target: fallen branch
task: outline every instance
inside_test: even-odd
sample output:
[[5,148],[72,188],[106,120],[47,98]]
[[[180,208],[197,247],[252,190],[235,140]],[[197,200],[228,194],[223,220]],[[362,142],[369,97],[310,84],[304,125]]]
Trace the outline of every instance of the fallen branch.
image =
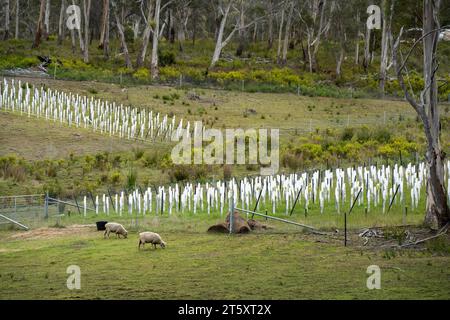
[[448,222],[445,226],[440,229],[436,235],[421,239],[414,242],[408,243],[396,247],[405,247],[413,245],[415,245],[426,242],[426,241],[434,239],[446,234],[447,231],[450,225]]

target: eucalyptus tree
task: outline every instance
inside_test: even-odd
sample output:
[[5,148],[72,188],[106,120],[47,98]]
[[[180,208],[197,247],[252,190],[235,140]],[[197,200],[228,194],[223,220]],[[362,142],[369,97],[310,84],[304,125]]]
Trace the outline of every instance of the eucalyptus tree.
[[[408,52],[404,58],[400,51],[400,46],[403,33],[402,27],[394,45],[394,64],[398,81],[404,93],[406,99],[417,113],[423,124],[427,145],[426,158],[429,171],[427,185],[427,195],[425,223],[432,228],[436,229],[444,226],[450,222],[450,212],[446,195],[444,167],[445,154],[442,148],[440,139],[441,131],[440,115],[438,103],[438,96],[437,73],[439,65],[438,60],[438,48],[439,36],[441,29],[439,18],[441,0],[423,0],[423,21],[422,36],[416,41]],[[424,87],[417,98],[405,82],[404,73],[408,74],[406,66],[413,50],[421,42],[423,49],[423,69]]]

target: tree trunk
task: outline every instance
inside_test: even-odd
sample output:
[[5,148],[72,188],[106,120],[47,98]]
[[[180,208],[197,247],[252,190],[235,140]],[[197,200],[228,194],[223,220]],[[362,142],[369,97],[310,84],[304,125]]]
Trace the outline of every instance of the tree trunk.
[[151,64],[151,77],[153,80],[158,78],[159,77],[158,56],[158,49],[160,22],[160,12],[161,0],[156,0],[155,5],[154,20],[155,28],[154,26],[153,39],[152,47]]
[[140,27],[141,17],[140,17],[134,21],[133,26],[133,38],[135,42],[138,39],[139,35],[139,31]]
[[75,54],[76,48],[76,41],[75,36],[76,38],[75,32],[72,28],[70,31],[71,39],[71,43],[72,53]]
[[48,40],[48,36],[50,33],[50,13],[51,5],[50,0],[48,0],[46,1],[45,12],[44,24],[45,28],[45,36],[46,40]]
[[19,39],[19,19],[20,7],[19,0],[16,0],[15,11],[15,39]]
[[83,0],[83,6],[85,23],[84,24],[85,38],[83,56],[84,62],[87,63],[89,62],[89,29],[91,1],[92,0]]
[[366,27],[365,41],[364,52],[363,67],[366,73],[371,61],[370,56],[370,45],[371,35],[371,31],[370,29]]
[[286,24],[285,32],[285,36],[283,45],[283,49],[281,62],[282,64],[286,64],[287,62],[287,57],[289,41],[290,31],[291,29],[292,17],[294,9],[294,2],[291,2],[290,7],[290,8]]
[[[389,59],[388,53],[391,35],[391,26],[393,11],[394,4],[395,0],[382,0],[382,20],[383,24],[382,29],[381,52],[380,61],[380,92],[383,97],[385,93],[385,85],[387,73],[388,61],[388,57]],[[388,5],[390,1],[390,6]]]
[[125,60],[125,64],[127,68],[131,69],[132,67],[127,45],[125,39],[124,30],[123,32],[123,27],[120,22],[119,18],[116,11],[114,11],[114,14],[118,31],[121,44]]
[[281,48],[282,36],[284,21],[284,17],[285,11],[283,7],[281,14],[281,20],[279,26],[278,39],[277,56],[277,63],[280,63],[281,55]]
[[[395,67],[399,84],[405,94],[406,99],[416,111],[422,121],[427,143],[426,159],[428,168],[427,187],[426,212],[424,223],[432,229],[438,229],[444,226],[450,222],[450,211],[447,200],[444,177],[444,166],[445,154],[442,149],[440,142],[440,121],[438,101],[438,91],[436,75],[438,64],[437,47],[440,33],[439,14],[440,0],[423,0],[423,29],[421,38],[423,47],[423,59],[424,87],[420,95],[420,101],[417,101],[406,85],[403,76],[403,70],[405,70],[409,55],[409,53],[401,64],[398,63],[399,53],[399,49],[403,27],[394,45],[394,58],[393,63]],[[417,45],[417,41],[413,46],[413,48]]]
[[9,38],[10,17],[10,2],[9,0],[5,0],[5,17],[4,34],[3,39],[6,40]]
[[43,22],[45,11],[46,0],[41,0],[40,4],[40,8],[39,15],[36,28],[35,37],[32,47],[33,48],[38,48],[40,44],[43,31]]
[[220,56],[223,46],[223,38],[224,30],[228,16],[230,8],[231,8],[231,2],[230,2],[227,7],[221,18],[219,27],[217,31],[216,43],[215,48],[211,62],[210,67],[211,69],[219,60]]
[[336,78],[339,79],[341,78],[341,67],[345,56],[345,52],[344,45],[342,42],[340,48],[340,53],[338,59],[337,58],[336,74]]
[[269,0],[267,1],[268,7],[267,12],[268,10],[268,30],[267,47],[269,50],[272,49],[273,45],[273,0]]
[[197,9],[198,8],[194,7],[193,12],[193,22],[192,39],[192,45],[195,46],[196,37],[197,29]]
[[152,31],[151,24],[153,12],[152,14],[152,8],[151,4],[148,5],[148,9],[147,18],[146,16],[147,23],[144,30],[142,38],[142,42],[140,50],[137,56],[136,66],[137,68],[141,68],[144,64],[147,50],[151,33]]
[[106,59],[108,59],[110,50],[109,45],[109,31],[110,9],[110,1],[108,0],[103,0],[102,17],[101,31],[100,35],[99,48],[104,50],[103,51],[104,55]]
[[311,62],[312,70],[316,72],[317,72],[319,68],[317,59],[317,55],[320,44],[321,36],[324,31],[325,17],[325,10],[327,1],[323,0],[323,1],[319,7],[318,10],[320,10],[320,17],[318,30],[316,38],[314,40],[313,49],[311,55]]
[[81,20],[82,20],[80,16],[80,28],[77,29],[77,30],[79,41],[80,50],[84,57],[84,44],[82,32],[82,25]]
[[170,9],[169,8],[168,12],[169,21],[168,30],[169,41],[172,45],[175,41],[175,33],[174,22],[173,11],[174,10]]
[[356,38],[355,55],[355,65],[359,65],[359,46],[360,36],[360,13],[358,10],[356,15],[357,25],[357,31]]
[[245,50],[246,50],[247,44],[246,34],[245,27],[245,15],[244,2],[245,1],[241,0],[240,6],[239,23],[238,42],[238,46],[236,52],[236,56],[241,57]]
[[61,4],[59,20],[58,25],[58,39],[57,41],[58,45],[61,45],[63,41],[64,37],[64,32],[65,28],[64,24],[65,8],[65,0],[61,0]]
[[450,222],[450,212],[447,201],[446,194],[444,176],[444,163],[445,155],[441,147],[440,140],[440,120],[438,104],[438,91],[436,75],[436,71],[438,66],[437,55],[437,45],[440,31],[435,31],[440,28],[439,17],[440,0],[424,0],[423,27],[423,34],[432,33],[423,39],[424,67],[424,82],[425,86],[424,101],[424,107],[430,128],[428,138],[428,148],[426,157],[428,162],[429,170],[425,223],[435,229],[441,227]]

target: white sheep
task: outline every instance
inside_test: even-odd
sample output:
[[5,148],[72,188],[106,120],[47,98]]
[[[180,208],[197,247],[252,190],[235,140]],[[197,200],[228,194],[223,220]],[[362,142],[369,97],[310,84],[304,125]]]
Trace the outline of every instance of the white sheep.
[[147,243],[153,244],[155,250],[158,243],[161,247],[161,248],[165,248],[166,244],[162,239],[160,235],[156,233],[152,232],[143,232],[139,234],[139,243],[138,248],[140,249],[142,243],[142,247],[144,248],[144,244]]
[[122,225],[118,223],[110,222],[105,224],[106,231],[105,229],[104,237],[108,236],[109,239],[110,232],[115,233],[119,239],[121,234],[124,238],[127,238],[128,233],[126,229]]

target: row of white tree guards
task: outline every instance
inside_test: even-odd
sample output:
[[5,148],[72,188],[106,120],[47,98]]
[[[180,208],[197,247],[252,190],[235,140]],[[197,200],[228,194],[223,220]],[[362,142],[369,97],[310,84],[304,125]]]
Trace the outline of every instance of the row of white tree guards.
[[[240,206],[249,210],[259,199],[258,208],[269,208],[272,213],[283,213],[288,214],[293,206],[303,206],[306,210],[318,204],[321,213],[332,204],[331,209],[338,214],[348,209],[357,197],[358,206],[364,205],[368,212],[374,208],[379,208],[384,213],[393,200],[407,207],[407,200],[411,209],[417,208],[425,187],[427,172],[426,165],[422,163],[415,165],[410,163],[405,166],[373,166],[319,171],[261,177],[245,178],[239,181],[233,180],[227,182],[219,181],[213,183],[199,184],[188,183],[184,185],[162,186],[142,191],[138,189],[130,193],[121,192],[113,195],[96,195],[94,202],[94,212],[125,214],[179,213],[218,212],[222,215],[232,199]],[[129,139],[170,139],[173,133],[179,138],[185,129],[191,133],[190,122],[183,128],[182,118],[176,126],[175,119],[138,108],[118,106],[114,103],[44,88],[33,88],[26,83],[3,80],[0,95],[0,109],[36,116],[78,127],[91,128],[96,131]],[[89,210],[86,196],[83,204],[85,216]],[[444,168],[448,180],[449,161]]]
[[[150,187],[144,190],[139,188],[129,193],[124,191],[114,194],[95,195],[93,209],[90,203],[90,199],[85,196],[83,206],[85,216],[91,208],[97,214],[102,213],[123,215],[176,214],[217,214],[224,215],[234,200],[236,206],[252,211],[257,203],[257,210],[267,210],[272,214],[290,214],[294,205],[296,213],[317,208],[321,213],[328,212],[338,214],[348,211],[354,202],[358,206],[362,206],[369,212],[387,213],[389,205],[408,207],[413,210],[418,208],[421,197],[425,197],[427,170],[425,163],[403,165],[355,167],[341,168],[292,174],[282,174],[271,176],[246,177],[241,180],[220,181],[202,184],[198,183],[176,184],[168,186]],[[450,161],[445,164],[445,176],[447,180],[447,191],[450,184],[449,170]],[[450,201],[450,190],[447,195]]]
[[178,139],[185,128],[189,134],[194,128],[190,128],[190,121],[184,126],[182,118],[177,124],[175,115],[171,118],[167,115],[163,115],[152,111],[135,107],[119,105],[115,103],[76,94],[62,92],[43,87],[37,88],[13,79],[9,81],[4,77],[0,92],[0,109],[15,112],[66,124],[70,126],[90,128],[94,131],[128,139],[151,140],[159,139],[164,140],[170,140],[173,134]]

